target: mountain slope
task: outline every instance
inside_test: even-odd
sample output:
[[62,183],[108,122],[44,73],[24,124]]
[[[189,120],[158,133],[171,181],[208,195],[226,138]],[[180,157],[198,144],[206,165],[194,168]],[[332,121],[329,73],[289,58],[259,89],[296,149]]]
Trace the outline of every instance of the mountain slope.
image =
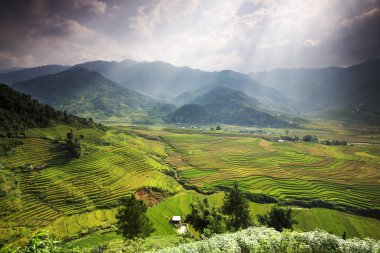
[[104,77],[96,72],[81,68],[75,68],[53,75],[44,76],[24,82],[14,84],[13,87],[17,90],[31,95],[35,98],[60,110],[66,110],[71,113],[87,117],[94,117],[100,119],[104,119],[111,116],[122,117],[127,117],[132,113],[144,113],[152,107],[156,102],[155,100],[143,95],[120,86]]
[[252,125],[261,126],[285,126],[292,125],[285,118],[273,115],[270,113],[262,109],[260,103],[255,99],[248,96],[243,92],[226,87],[218,87],[196,98],[189,104],[183,106],[174,112],[166,116],[165,120],[172,123],[210,123],[215,122],[238,125],[244,125],[248,126]]
[[228,87],[240,90],[268,105],[273,106],[277,106],[278,109],[291,111],[285,106],[289,101],[276,90],[270,87],[265,86],[255,81],[243,74],[228,70],[217,72],[208,72],[186,67],[176,67],[170,64],[162,62],[146,62],[130,66],[124,73],[124,80],[121,84],[124,86],[150,96],[162,99],[166,99],[175,103],[182,105],[190,102],[192,97],[186,98],[184,94],[182,98],[176,99],[180,95],[187,92],[203,93],[217,87]]
[[125,60],[121,62],[95,61],[76,65],[71,68],[86,68],[98,72],[107,78],[128,88],[155,98],[162,100],[170,101],[178,105],[182,105],[190,102],[192,100],[184,96],[182,98],[176,99],[180,94],[188,92],[194,92],[200,94],[217,87],[225,86],[243,91],[253,97],[259,99],[262,103],[275,108],[278,110],[290,112],[291,111],[287,105],[290,102],[276,90],[270,87],[265,86],[255,81],[243,74],[232,71],[208,72],[186,67],[177,67],[165,62],[138,62],[130,60]]
[[85,68],[99,73],[108,79],[117,83],[121,83],[124,79],[124,74],[128,68],[134,65],[138,64],[138,62],[131,60],[127,60],[129,59],[119,62],[113,61],[95,61],[87,62],[73,66],[72,69],[77,68]]
[[47,66],[43,66],[18,70],[8,72],[1,74],[0,75],[0,82],[10,85],[15,83],[24,81],[41,76],[58,73],[68,69],[68,66],[56,65],[45,65]]
[[336,109],[346,109],[364,105],[367,111],[380,114],[380,59],[375,60],[370,60],[363,63],[344,68],[340,68],[334,67],[318,69],[279,69],[268,72],[262,72],[250,75],[253,79],[257,80],[278,90],[288,97],[298,101],[294,105],[301,111],[316,111]]
[[24,136],[25,128],[46,127],[58,124],[65,124],[79,126],[90,126],[94,124],[92,121],[54,110],[52,107],[40,103],[32,98],[28,95],[22,94],[12,89],[8,86],[0,83],[0,154],[4,153],[19,143],[18,138]]

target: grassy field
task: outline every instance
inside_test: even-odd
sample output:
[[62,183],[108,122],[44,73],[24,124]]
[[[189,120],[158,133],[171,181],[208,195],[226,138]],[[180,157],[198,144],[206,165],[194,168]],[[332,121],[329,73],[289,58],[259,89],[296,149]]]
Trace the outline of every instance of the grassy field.
[[[348,214],[333,210],[321,208],[314,208],[310,209],[306,208],[293,207],[294,216],[298,223],[295,228],[301,231],[311,231],[317,228],[322,229],[331,233],[341,236],[344,230],[347,232],[347,236],[351,238],[356,237],[362,238],[369,237],[380,239],[380,231],[378,228],[380,224],[379,220]],[[205,196],[192,192],[182,192],[156,206],[149,209],[148,215],[157,230],[154,235],[165,235],[176,234],[173,228],[168,221],[174,215],[180,215],[184,217],[191,212],[190,204],[196,202],[197,199],[208,198],[210,205],[217,207],[222,207],[224,194],[221,193]],[[250,202],[250,207],[253,218],[258,214],[266,214],[270,209],[272,204],[261,204]],[[256,224],[258,222],[255,218]]]
[[[318,208],[307,209],[307,208],[292,207],[294,216],[298,223],[294,228],[299,231],[312,231],[316,229],[322,229],[338,236],[341,236],[345,230],[349,239],[355,237],[362,238],[369,237],[380,240],[380,231],[378,228],[380,225],[380,220],[352,215],[333,210]],[[216,207],[221,207],[223,201],[224,193],[219,193],[205,196],[191,191],[186,192],[181,192],[157,205],[148,209],[148,217],[153,223],[156,230],[152,236],[145,242],[148,248],[150,244],[154,244],[156,248],[161,248],[178,244],[182,237],[177,234],[174,228],[169,221],[173,215],[180,215],[184,217],[191,212],[190,205],[200,199],[208,198],[210,204]],[[96,245],[109,244],[121,244],[122,237],[114,232],[97,232],[93,234],[72,242],[71,245],[83,248],[92,248]],[[255,217],[259,214],[266,214],[270,209],[272,204],[261,204],[250,202],[251,215]],[[255,221],[257,225],[256,217]]]
[[[322,137],[342,140],[348,136],[354,142],[367,142],[345,146],[328,146],[314,143],[269,141],[252,134],[240,134],[237,127],[227,131],[206,131],[168,128],[164,125],[151,127],[112,127],[106,132],[93,129],[73,129],[62,126],[45,129],[32,129],[27,131],[27,136],[12,155],[0,157],[0,161],[7,162],[19,184],[19,194],[0,197],[0,238],[15,234],[25,234],[27,230],[46,228],[60,238],[85,237],[73,243],[78,246],[89,247],[97,240],[101,243],[119,241],[120,237],[112,232],[106,232],[116,221],[117,202],[120,197],[134,193],[139,189],[152,187],[173,196],[148,209],[148,215],[157,230],[150,240],[153,245],[161,240],[165,245],[178,242],[180,238],[168,221],[172,215],[186,216],[190,211],[190,204],[205,196],[191,191],[187,191],[172,177],[163,172],[174,168],[187,183],[205,190],[214,190],[220,187],[229,187],[236,179],[244,191],[252,193],[261,193],[288,200],[297,199],[317,199],[365,209],[380,209],[380,148],[366,131],[355,138],[352,130],[332,129],[320,130],[317,124],[313,129],[292,129],[291,133],[299,135],[316,132]],[[379,224],[378,220],[321,208],[305,208],[293,207],[298,223],[296,229],[307,231],[320,228],[340,236],[346,230],[348,237],[369,237],[380,239]],[[83,156],[77,159],[72,158],[67,150],[60,149],[59,144],[72,129],[75,136],[84,135],[82,143]],[[270,204],[250,203],[253,215],[268,212]],[[223,193],[207,195],[211,204],[217,207],[222,204]],[[39,166],[43,169],[16,170],[16,167],[27,165]],[[286,129],[266,129],[279,135],[284,133]]]

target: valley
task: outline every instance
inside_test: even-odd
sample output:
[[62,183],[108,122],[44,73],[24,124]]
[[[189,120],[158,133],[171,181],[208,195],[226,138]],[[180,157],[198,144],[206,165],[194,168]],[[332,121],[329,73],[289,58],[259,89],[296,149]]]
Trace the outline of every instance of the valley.
[[0,253],[380,253],[380,0],[308,0],[66,0],[0,0]]
[[[113,227],[119,198],[124,195],[132,194],[141,189],[156,189],[166,196],[155,205],[149,208],[148,215],[156,229],[151,240],[155,238],[166,241],[169,246],[180,238],[168,220],[174,215],[186,216],[190,211],[190,204],[197,199],[208,198],[210,204],[218,208],[222,205],[224,190],[237,180],[249,198],[252,215],[262,214],[268,211],[274,202],[282,201],[293,208],[297,222],[295,230],[310,231],[319,228],[340,236],[345,230],[350,237],[379,239],[379,170],[379,145],[364,132],[358,135],[356,129],[347,129],[343,132],[341,128],[318,131],[318,138],[346,139],[353,143],[370,143],[344,146],[329,146],[317,143],[293,142],[279,142],[275,140],[287,131],[289,135],[302,135],[317,132],[308,128],[284,129],[261,129],[272,134],[269,139],[267,134],[261,135],[240,132],[241,127],[222,125],[223,130],[211,131],[201,125],[196,129],[176,127],[169,125],[143,126],[111,126],[105,131],[88,128],[73,128],[69,126],[59,126],[47,128],[34,128],[27,130],[23,143],[10,155],[0,157],[6,163],[18,185],[16,192],[1,198],[1,232],[3,240],[11,238],[20,240],[35,229],[47,229],[59,238],[74,244],[90,247],[85,241],[96,236],[98,242],[118,242],[122,238],[115,234]],[[66,133],[72,130],[75,136],[83,135],[82,147],[83,155],[75,160],[57,144],[65,138]],[[323,202],[310,205],[311,200],[319,200]]]
[[[206,200],[209,210],[222,210],[230,189],[237,183],[246,201],[251,224],[255,226],[263,225],[260,218],[279,206],[288,208],[292,213],[294,233],[327,233],[335,238],[380,240],[380,212],[380,133],[378,112],[371,99],[367,105],[366,97],[348,103],[337,100],[335,104],[325,103],[323,96],[313,98],[325,107],[321,110],[304,106],[300,100],[288,98],[275,89],[253,80],[251,76],[231,71],[208,72],[186,68],[178,68],[164,62],[140,63],[134,61],[112,62],[97,61],[71,66],[57,66],[26,69],[4,74],[4,78],[18,76],[14,84],[1,86],[0,166],[0,247],[20,249],[41,231],[46,231],[58,241],[64,253],[78,247],[78,252],[89,252],[103,248],[112,252],[129,247],[118,232],[118,214],[122,198],[133,195],[147,207],[146,219],[150,221],[154,232],[144,240],[132,240],[132,253],[137,247],[154,252],[166,248],[209,238],[186,219],[193,213],[194,204]],[[185,221],[185,233],[181,234],[170,220],[176,215]],[[157,90],[152,81],[153,77],[164,86]],[[143,78],[142,70],[149,73],[150,78]],[[159,92],[166,92],[167,96],[161,96]],[[160,72],[166,77],[158,77]],[[286,230],[281,236],[287,236]],[[178,87],[171,89],[178,82]]]

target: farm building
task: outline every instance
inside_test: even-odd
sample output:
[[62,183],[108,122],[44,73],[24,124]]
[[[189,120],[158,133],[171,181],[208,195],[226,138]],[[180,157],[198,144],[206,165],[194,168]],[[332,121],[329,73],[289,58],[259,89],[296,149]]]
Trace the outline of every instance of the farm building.
[[172,222],[176,224],[180,224],[181,222],[181,216],[173,216],[171,220]]

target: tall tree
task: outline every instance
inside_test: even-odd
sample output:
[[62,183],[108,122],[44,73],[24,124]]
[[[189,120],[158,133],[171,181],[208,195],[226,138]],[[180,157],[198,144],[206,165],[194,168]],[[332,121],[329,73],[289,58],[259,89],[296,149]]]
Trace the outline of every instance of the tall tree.
[[226,194],[223,206],[222,207],[222,212],[230,217],[230,224],[236,231],[240,228],[247,228],[252,223],[249,208],[248,201],[244,195],[239,188],[236,180],[233,186],[227,194]]
[[217,234],[225,232],[226,228],[224,221],[224,217],[221,214],[218,209],[209,207],[207,197],[201,201],[199,199],[197,202],[190,205],[191,209],[191,214],[187,215],[185,221],[189,223],[198,231],[203,234],[207,236],[214,234]]
[[155,231],[152,223],[146,215],[147,207],[142,200],[137,200],[133,194],[129,197],[125,197],[120,200],[122,205],[118,210],[116,217],[118,221],[117,223],[118,233],[124,237],[128,239],[139,238],[143,238],[148,237],[151,233]]
[[258,219],[261,224],[264,225],[275,228],[277,231],[281,231],[284,229],[293,229],[293,225],[298,223],[294,220],[292,216],[292,209],[279,206],[272,206],[271,210],[268,214],[262,215],[258,215]]

